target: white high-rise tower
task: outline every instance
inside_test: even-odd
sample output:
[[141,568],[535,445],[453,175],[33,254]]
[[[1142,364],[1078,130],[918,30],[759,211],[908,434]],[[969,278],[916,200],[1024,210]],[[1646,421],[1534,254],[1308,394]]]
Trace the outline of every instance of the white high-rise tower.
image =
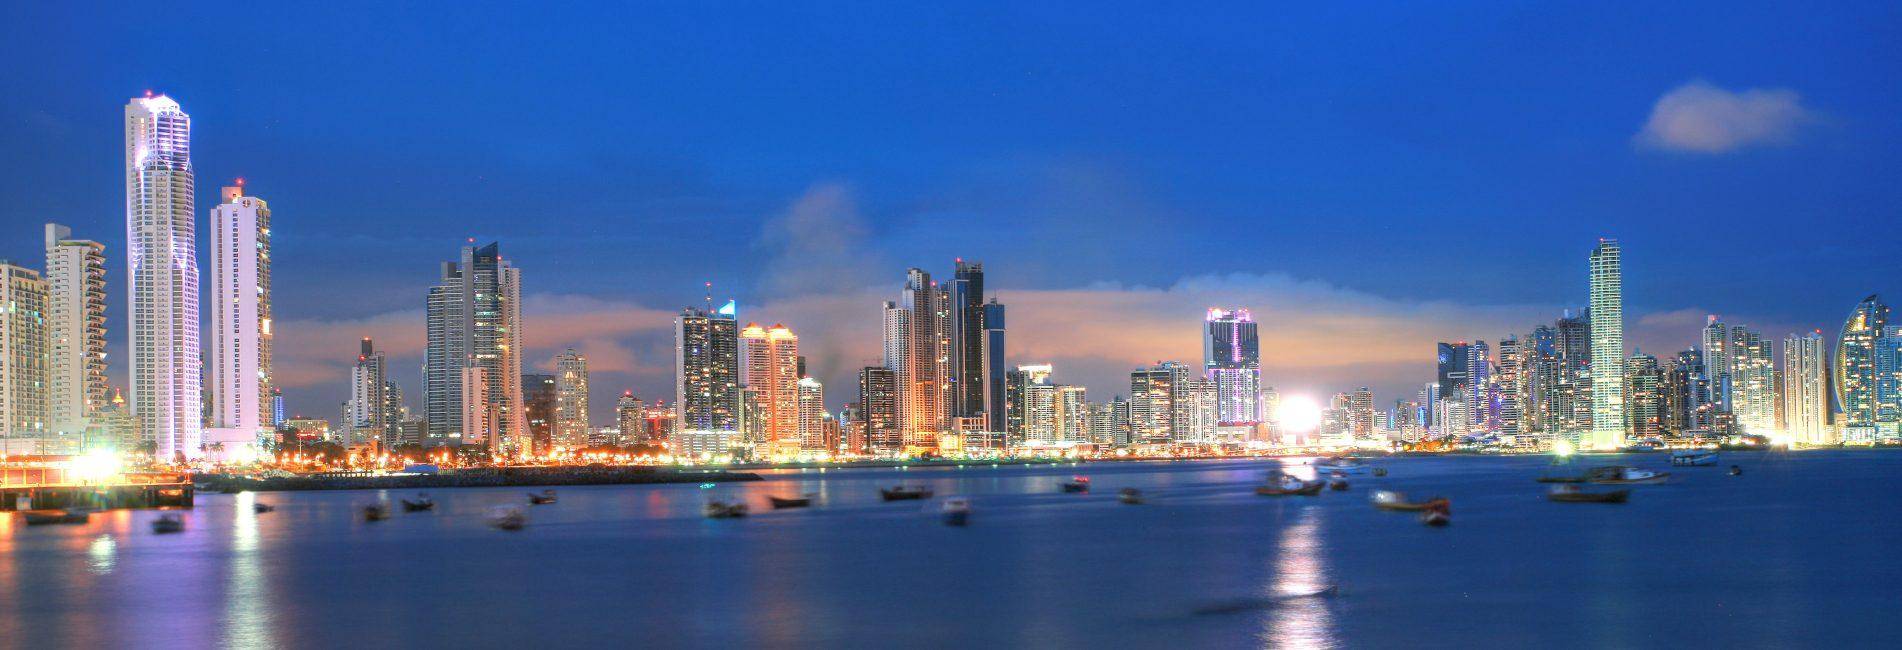
[[110,399],[106,378],[106,285],[103,243],[71,239],[71,230],[63,225],[48,223],[45,230],[47,299],[47,327],[49,352],[48,391],[50,431],[58,435],[79,435],[85,432],[96,410],[107,406]]
[[190,153],[190,118],[173,99],[160,95],[132,99],[125,108],[127,255],[128,253],[131,356],[130,390],[132,410],[139,423],[140,439],[155,442],[155,454],[161,461],[202,456],[201,351],[199,333],[199,286],[194,219],[194,178]]
[[1621,251],[1617,240],[1601,238],[1589,257],[1589,289],[1592,405],[1593,427],[1589,447],[1607,450],[1624,446],[1625,429],[1624,404],[1624,379],[1625,357],[1623,333]]
[[211,354],[207,357],[212,429],[204,442],[214,451],[234,452],[238,446],[253,444],[272,429],[271,388],[272,314],[271,310],[270,231],[271,212],[264,200],[244,194],[241,180],[237,186],[226,187],[221,191],[222,202],[211,211]]

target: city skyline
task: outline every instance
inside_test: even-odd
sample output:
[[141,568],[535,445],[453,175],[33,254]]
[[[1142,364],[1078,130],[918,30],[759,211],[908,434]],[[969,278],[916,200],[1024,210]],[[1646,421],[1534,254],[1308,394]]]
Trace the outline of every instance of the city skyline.
[[[117,16],[84,25],[62,8],[19,7],[20,21],[48,29],[0,46],[37,65],[4,82],[19,117],[0,128],[25,164],[0,180],[8,195],[0,257],[37,267],[40,224],[57,222],[106,247],[111,385],[128,391],[127,242],[119,237],[114,110],[147,88],[176,97],[192,115],[198,206],[216,205],[218,187],[241,175],[278,211],[273,263],[280,346],[272,370],[294,414],[332,418],[347,394],[358,339],[375,337],[416,410],[423,408],[419,295],[467,237],[499,242],[529,275],[523,289],[524,371],[546,372],[568,346],[590,357],[594,402],[608,404],[627,388],[649,402],[671,393],[670,319],[709,279],[751,319],[792,325],[835,410],[877,356],[875,312],[907,265],[943,270],[958,256],[987,263],[986,292],[1013,306],[1010,366],[1046,362],[1099,398],[1126,392],[1129,369],[1163,360],[1196,361],[1200,314],[1213,305],[1251,308],[1261,325],[1262,385],[1318,398],[1367,384],[1381,398],[1410,396],[1431,368],[1434,341],[1497,339],[1586,304],[1574,263],[1580,240],[1615,235],[1626,248],[1628,347],[1663,357],[1689,346],[1707,313],[1749,325],[1768,341],[1819,328],[1832,338],[1856,297],[1884,291],[1896,264],[1864,242],[1898,240],[1889,207],[1902,202],[1882,171],[1895,167],[1893,67],[1833,65],[1872,59],[1876,35],[1852,30],[1826,42],[1785,49],[1762,37],[1855,20],[1860,10],[1833,6],[1813,15],[1759,16],[1723,37],[1723,54],[1658,43],[1605,53],[1588,37],[1609,30],[1602,15],[1558,30],[1559,50],[1672,62],[1629,79],[1564,67],[1567,89],[1547,81],[1559,60],[1541,58],[1474,79],[1474,88],[1343,88],[1329,79],[1381,60],[1405,73],[1404,57],[1337,51],[1313,38],[1281,41],[1303,58],[1235,62],[1199,49],[1179,55],[1203,76],[1166,80],[1158,67],[1092,64],[1065,49],[1104,43],[1100,35],[1072,33],[1030,50],[976,49],[951,62],[1015,71],[1014,55],[1050,73],[1050,89],[986,76],[951,79],[944,108],[918,114],[870,107],[900,95],[857,89],[839,103],[770,83],[739,84],[743,97],[785,96],[794,113],[848,105],[850,120],[791,119],[737,112],[741,104],[700,93],[674,99],[637,89],[681,89],[686,69],[663,66],[577,88],[549,70],[503,81],[475,78],[430,55],[341,80],[298,68],[272,76],[290,54],[269,52],[212,72],[85,48],[135,29]],[[908,69],[844,64],[865,54],[852,42],[819,42],[802,61],[742,55],[699,61],[723,70],[757,64],[835,91],[856,80],[918,82]],[[506,138],[468,125],[495,122],[557,86],[581,95],[580,105],[645,106],[631,127],[593,109],[564,106]],[[192,25],[185,16],[153,18],[188,34],[216,24],[284,30],[286,17],[265,10]],[[1451,54],[1470,57],[1512,42],[1511,29],[1481,29]],[[328,114],[321,124],[290,119],[298,97],[321,93]],[[436,122],[428,100],[467,93],[488,97]],[[1447,254],[1508,226],[1520,237],[1483,254]],[[1077,121],[1051,103],[1062,91],[1092,103],[1100,118]],[[1405,31],[1391,41],[1398,52],[1443,51],[1439,40]],[[1645,16],[1650,24],[1693,26],[1695,11],[1674,7]],[[1328,34],[1328,16],[1298,13],[1274,22]],[[1020,44],[1029,34],[1008,20],[975,28]],[[1231,16],[1188,15],[1176,41]],[[1091,91],[1116,68],[1143,83]],[[1403,324],[1409,329],[1376,345],[1341,346]],[[587,59],[604,45],[566,42],[558,53]],[[555,13],[526,19],[528,30],[573,24]],[[717,137],[703,109],[744,126]],[[1422,110],[1373,109],[1391,91]],[[1224,100],[1165,108],[1158,103],[1175,94]],[[648,31],[695,17],[684,8],[655,18]],[[891,162],[862,163],[864,150],[900,150]],[[1005,117],[1041,125],[1042,137],[1004,126]],[[899,48],[899,62],[929,62],[922,49]],[[1528,83],[1551,95],[1534,101],[1513,90]],[[1802,72],[1841,69],[1827,84]],[[430,36],[430,28],[402,22],[404,34]],[[200,232],[210,232],[205,210],[192,210]],[[901,35],[917,22],[887,15]],[[1314,110],[1332,99],[1358,110]],[[681,256],[683,244],[719,255]],[[964,108],[983,120],[945,119]],[[396,76],[420,85],[391,92]],[[1674,132],[1672,123],[1716,128]],[[343,28],[320,16],[314,29]]]

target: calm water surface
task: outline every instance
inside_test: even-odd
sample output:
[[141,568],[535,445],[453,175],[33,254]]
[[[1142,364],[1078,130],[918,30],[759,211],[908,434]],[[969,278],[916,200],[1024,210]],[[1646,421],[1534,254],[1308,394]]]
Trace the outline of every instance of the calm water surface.
[[[767,481],[703,490],[691,485],[562,488],[560,504],[532,507],[528,529],[510,534],[482,524],[490,507],[525,502],[522,489],[441,490],[436,511],[361,522],[358,506],[410,495],[377,491],[200,495],[183,535],[154,536],[150,511],[109,513],[84,526],[27,527],[0,516],[0,647],[230,647],[234,648],[686,646],[849,647],[1436,647],[1883,646],[1902,640],[1902,513],[1889,488],[1902,471],[1902,452],[1724,453],[1747,472],[1733,479],[1720,468],[1680,468],[1669,485],[1640,486],[1627,506],[1547,503],[1533,481],[1544,458],[1414,458],[1385,461],[1389,478],[1356,477],[1351,491],[1312,498],[1262,498],[1249,490],[1276,461],[1091,464],[1084,466],[770,472]],[[972,498],[976,513],[968,529],[942,527],[924,502],[881,503],[875,490],[902,481]],[[1375,511],[1366,500],[1376,487],[1453,499],[1454,525],[1430,530],[1407,515]],[[722,522],[701,518],[700,505],[713,494],[747,499],[755,516]],[[765,495],[817,494],[810,510],[769,511]],[[1058,484],[1077,472],[1094,477],[1092,495],[1060,494]],[[1120,506],[1113,493],[1131,485],[1151,495],[1149,506]],[[1665,457],[1648,454],[1624,461],[1664,470]],[[276,513],[252,514],[255,500],[276,504]],[[1338,585],[1333,597],[1301,596]]]

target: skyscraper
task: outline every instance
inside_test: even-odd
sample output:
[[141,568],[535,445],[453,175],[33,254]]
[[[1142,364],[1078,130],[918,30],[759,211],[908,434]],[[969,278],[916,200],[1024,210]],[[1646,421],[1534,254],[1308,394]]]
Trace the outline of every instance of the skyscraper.
[[340,423],[341,427],[348,430],[351,442],[365,442],[384,439],[390,427],[397,423],[389,419],[388,371],[387,360],[384,354],[376,349],[372,338],[366,337],[361,340],[359,356],[351,371],[351,390],[345,422]]
[[615,409],[617,426],[621,437],[617,444],[624,445],[643,444],[647,442],[645,432],[644,403],[629,390],[624,392],[617,401]]
[[894,453],[902,449],[903,443],[897,408],[898,393],[896,373],[888,367],[870,366],[861,369],[859,376],[859,393],[858,412],[862,422],[867,449],[874,453]]
[[589,375],[587,358],[571,348],[555,358],[556,404],[553,438],[556,445],[571,450],[587,446],[590,442]]
[[825,394],[823,384],[815,378],[807,376],[796,379],[796,416],[797,420],[796,439],[803,451],[827,451],[827,438],[825,430],[826,413],[825,408]]
[[50,223],[45,226],[47,306],[49,432],[76,436],[85,433],[95,412],[108,406],[110,397],[106,379],[106,280],[104,266],[104,246],[98,242],[71,239],[71,230],[64,226]]
[[1436,381],[1438,390],[1430,405],[1433,409],[1430,425],[1448,431],[1455,430],[1463,432],[1467,427],[1467,422],[1449,423],[1439,417],[1446,411],[1439,403],[1449,400],[1464,403],[1470,388],[1470,344],[1464,341],[1454,343],[1438,342],[1436,352]]
[[1373,395],[1370,388],[1363,386],[1352,393],[1349,399],[1348,416],[1349,426],[1354,436],[1359,439],[1371,439],[1375,431]]
[[1150,367],[1136,369],[1131,374],[1131,412],[1132,442],[1138,444],[1162,444],[1187,440],[1191,434],[1189,417],[1192,413],[1193,405],[1188,399],[1190,373],[1187,366],[1175,361],[1166,361]]
[[938,287],[929,274],[917,268],[908,269],[899,301],[884,303],[884,364],[896,374],[898,393],[898,414],[906,447],[935,447],[937,434],[946,431],[949,413],[946,408],[951,386],[951,361],[949,292]]
[[1248,310],[1212,308],[1207,313],[1203,340],[1205,374],[1215,383],[1217,420],[1222,425],[1254,426],[1262,421],[1259,401],[1260,387],[1260,355],[1257,326]]
[[125,108],[127,253],[129,274],[130,384],[132,411],[138,420],[142,439],[155,441],[155,457],[167,461],[180,457],[195,458],[202,454],[201,342],[199,336],[199,272],[196,255],[194,177],[191,160],[191,119],[173,99],[160,95],[132,99]]
[[716,311],[685,309],[675,319],[676,405],[675,452],[691,456],[722,454],[736,444],[740,426],[741,393],[740,374],[739,333],[735,303],[729,302]]
[[948,308],[951,312],[949,337],[954,347],[950,372],[952,393],[950,404],[950,417],[967,418],[982,418],[986,412],[987,383],[985,350],[987,329],[985,322],[984,285],[984,269],[981,263],[968,261],[956,259]]
[[46,381],[48,353],[45,307],[47,299],[47,285],[38,272],[0,260],[0,437],[37,437],[46,434],[48,417]]
[[1526,351],[1515,334],[1498,341],[1498,373],[1494,381],[1498,385],[1499,405],[1497,417],[1500,432],[1510,434],[1524,433],[1524,405],[1530,392],[1531,381],[1527,372],[1529,365]]
[[1661,392],[1662,372],[1657,358],[1651,355],[1637,354],[1627,360],[1626,371],[1629,422],[1628,433],[1639,438],[1657,436],[1662,433],[1662,414],[1663,396]]
[[984,397],[988,431],[999,432],[1006,430],[1007,414],[1006,376],[1009,368],[1006,364],[1006,335],[1005,306],[994,298],[983,306],[984,344],[983,356],[984,360],[983,376],[985,383]]
[[[442,264],[440,285],[430,288],[427,299],[427,344],[425,352],[425,410],[431,444],[487,444],[491,454],[513,456],[531,452],[523,404],[521,363],[520,272],[501,257],[498,242],[481,247],[465,246],[458,261]],[[469,378],[467,370],[472,369],[481,377]],[[473,394],[467,389],[480,385],[481,391]],[[482,415],[471,421],[470,414]]]
[[1601,238],[1588,259],[1589,276],[1592,413],[1592,447],[1604,449],[1624,447],[1625,402],[1624,397],[1624,328],[1622,314],[1622,287],[1621,250],[1616,240]]
[[211,211],[211,354],[207,356],[212,415],[206,443],[227,453],[246,445],[256,446],[259,439],[272,431],[270,405],[272,374],[271,242],[271,212],[264,200],[244,194],[241,180],[238,185],[221,189],[222,202]]
[[1819,330],[1806,335],[1791,335],[1783,342],[1783,398],[1784,430],[1793,441],[1813,445],[1824,445],[1834,443],[1828,427],[1827,354],[1824,338]]
[[1870,295],[1860,302],[1846,321],[1839,336],[1835,362],[1835,389],[1837,406],[1844,415],[1846,426],[1874,426],[1877,421],[1877,343],[1888,327],[1890,308],[1876,295]]
[[758,418],[763,440],[769,443],[795,448],[801,444],[799,392],[799,356],[797,335],[782,323],[765,328],[755,323],[750,323],[740,331],[741,375],[744,386],[756,393],[757,408],[751,416]]
[[551,453],[556,444],[554,431],[558,404],[558,389],[556,375],[531,373],[522,375],[524,418],[529,437],[532,454],[543,455]]
[[1492,376],[1492,361],[1490,348],[1485,341],[1479,340],[1470,344],[1467,355],[1468,367],[1466,375],[1468,387],[1465,399],[1468,409],[1469,431],[1493,431]]

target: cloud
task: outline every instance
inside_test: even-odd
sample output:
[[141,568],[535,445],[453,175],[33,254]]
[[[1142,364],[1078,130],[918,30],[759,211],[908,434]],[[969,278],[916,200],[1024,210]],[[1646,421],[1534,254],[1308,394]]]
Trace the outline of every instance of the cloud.
[[826,183],[811,187],[782,214],[765,222],[755,246],[769,256],[761,286],[768,295],[797,295],[865,286],[872,283],[878,269],[886,268],[876,246],[868,245],[869,228],[860,213],[850,188],[842,184]]
[[1789,89],[1750,89],[1734,92],[1720,88],[1703,81],[1692,81],[1674,89],[1659,98],[1642,130],[1633,139],[1641,147],[1687,153],[1720,154],[1751,146],[1789,143],[1799,126],[1814,119],[1814,113],[1802,105],[1799,94]]

